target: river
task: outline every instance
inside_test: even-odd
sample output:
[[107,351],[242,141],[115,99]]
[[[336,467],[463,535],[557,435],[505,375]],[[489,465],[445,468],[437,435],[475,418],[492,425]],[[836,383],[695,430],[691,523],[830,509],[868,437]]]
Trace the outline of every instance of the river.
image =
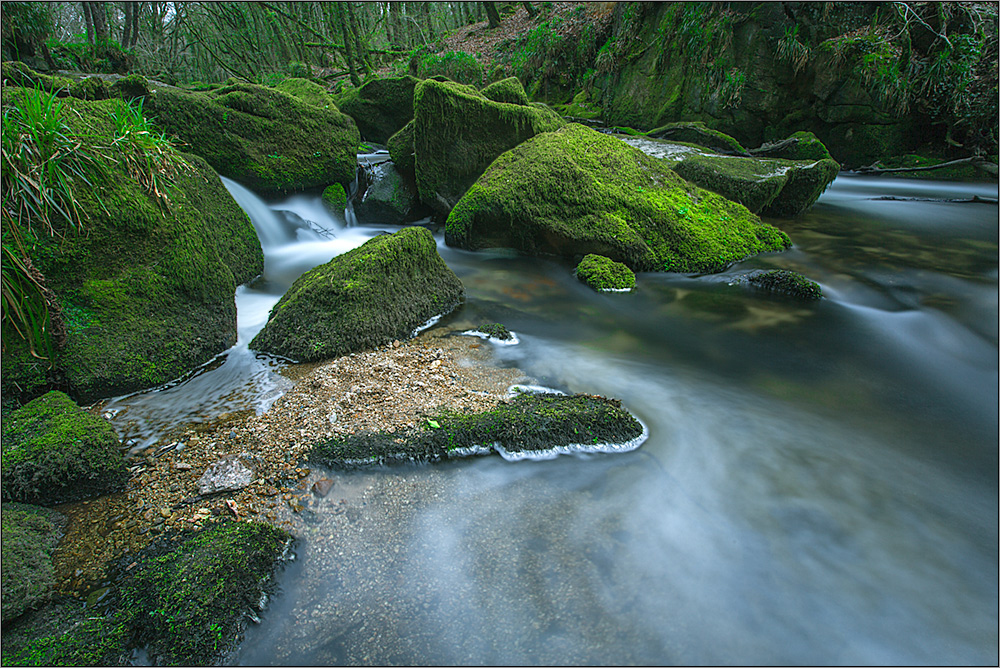
[[[550,388],[617,397],[649,427],[650,439],[633,453],[511,463],[495,458],[343,475],[330,498],[314,503],[299,529],[298,557],[280,576],[280,591],[231,660],[245,664],[995,664],[998,660],[998,229],[996,204],[929,201],[997,196],[997,185],[840,176],[811,210],[792,220],[773,220],[795,243],[788,252],[755,257],[718,276],[640,274],[631,294],[596,294],[577,281],[568,262],[456,250],[439,243],[440,254],[466,285],[467,304],[437,326],[460,329],[469,322],[499,321],[518,334],[520,344],[495,349],[502,364],[515,366]],[[276,371],[284,364],[246,349],[270,308],[298,274],[392,227],[326,214],[316,197],[302,195],[266,204],[236,183],[225,183],[253,220],[265,248],[265,276],[238,290],[239,342],[227,355],[171,387],[118,399],[108,406],[137,449],[153,443],[168,423],[199,421],[233,410],[264,411],[290,383]],[[826,299],[808,305],[751,295],[726,279],[752,268],[795,269],[821,284]],[[343,514],[343,497],[363,500],[364,514]]]

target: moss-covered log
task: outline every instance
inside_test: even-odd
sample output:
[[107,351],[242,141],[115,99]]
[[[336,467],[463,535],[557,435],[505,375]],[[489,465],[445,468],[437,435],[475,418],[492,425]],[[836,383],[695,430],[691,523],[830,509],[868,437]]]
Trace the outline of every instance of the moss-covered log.
[[786,249],[791,244],[787,236],[738,204],[686,182],[659,161],[616,139],[573,123],[556,132],[542,133],[498,158],[455,207],[446,221],[447,244],[475,250],[491,247],[511,247],[527,253],[571,257],[593,253],[621,262],[636,270],[695,272],[719,271],[734,262],[762,252]]
[[360,246],[301,276],[272,309],[268,323],[250,344],[250,348],[301,361],[310,361],[333,358],[408,337],[431,318],[452,311],[463,296],[464,290],[460,281],[439,256],[433,235],[423,227],[411,227],[389,235],[380,235]]

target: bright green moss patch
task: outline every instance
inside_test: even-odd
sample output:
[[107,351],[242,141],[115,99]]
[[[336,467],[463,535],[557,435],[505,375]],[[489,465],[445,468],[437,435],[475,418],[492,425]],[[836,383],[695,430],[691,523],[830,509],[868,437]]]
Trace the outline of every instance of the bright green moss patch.
[[279,83],[274,87],[280,91],[293,96],[307,103],[320,108],[328,109],[337,107],[332,96],[320,85],[307,79],[292,77]]
[[353,120],[331,105],[319,107],[277,90],[250,84],[234,84],[206,92],[195,92],[165,88],[146,98],[148,110],[162,128],[178,137],[222,174],[258,192],[279,193],[326,185],[332,182],[349,183],[355,176],[357,148],[360,138]]
[[738,154],[746,154],[746,150],[734,138],[719,131],[707,127],[704,123],[700,122],[680,122],[670,123],[652,130],[645,134],[650,137],[666,139],[690,143],[705,147],[719,152]]
[[347,202],[347,194],[342,184],[336,183],[325,188],[322,194],[321,199],[326,209],[333,213],[343,213]]
[[19,501],[49,505],[105,494],[121,489],[128,477],[128,471],[119,448],[119,440],[109,423],[82,410],[65,394],[53,391],[34,400],[7,416],[2,426],[2,494],[4,501]]
[[578,279],[593,289],[599,291],[627,291],[635,288],[635,276],[632,270],[623,264],[599,255],[589,254],[583,258],[577,267],[575,272]]
[[116,615],[110,615],[87,608],[83,602],[76,599],[65,597],[38,610],[28,613],[4,629],[2,652],[2,665],[45,666],[113,666],[130,664],[130,628]]
[[2,615],[0,619],[5,624],[28,610],[48,600],[56,579],[55,570],[52,563],[52,554],[58,544],[65,519],[59,512],[36,506],[13,503],[4,503],[0,512],[0,530],[2,534],[0,568],[3,583],[2,594]]
[[481,94],[488,99],[497,102],[521,105],[528,105],[529,101],[528,97],[520,81],[515,77],[509,77],[493,83],[481,89]]
[[309,461],[331,466],[350,467],[391,464],[403,461],[439,461],[450,457],[487,454],[498,446],[507,454],[538,453],[572,445],[593,446],[609,444],[624,444],[639,438],[643,432],[641,424],[616,400],[587,395],[522,394],[490,411],[468,414],[448,412],[432,416],[420,427],[394,432],[382,432],[335,438],[314,446],[308,456]]
[[784,270],[772,270],[752,273],[744,279],[747,284],[762,291],[783,295],[804,300],[818,300],[822,298],[822,290],[818,284],[795,272]]
[[439,256],[433,235],[423,227],[410,227],[390,235],[380,235],[301,276],[272,309],[268,323],[250,344],[250,348],[301,361],[310,361],[333,358],[408,337],[431,318],[452,311],[463,296],[464,290],[460,281]]
[[550,109],[495,102],[486,98],[471,88],[453,82],[422,81],[416,88],[414,100],[415,113],[414,144],[416,178],[420,200],[442,213],[448,211],[497,156],[539,133],[549,132],[565,125],[564,121]]
[[413,117],[413,98],[418,79],[411,76],[371,79],[359,88],[348,88],[335,98],[341,111],[354,119],[363,138],[378,143],[386,143],[389,138],[401,130]]
[[486,335],[491,338],[504,341],[513,339],[513,336],[507,328],[502,323],[491,323],[478,326],[475,330]]
[[417,76],[421,79],[428,79],[434,77],[445,77],[452,81],[468,85],[481,86],[484,78],[484,72],[482,66],[473,54],[457,51],[452,51],[439,54],[425,54],[420,57],[417,66]]
[[738,204],[686,182],[659,161],[617,139],[573,123],[555,132],[542,133],[500,156],[453,209],[446,222],[446,243],[471,250],[493,247],[509,247],[530,254],[547,254],[570,257],[594,253],[621,262],[636,270],[692,272],[714,272],[756,253],[785,249],[791,245],[787,236]]
[[414,137],[414,132],[415,122],[412,120],[401,129],[389,138],[387,146],[393,162],[398,170],[404,173],[412,174],[415,168]]

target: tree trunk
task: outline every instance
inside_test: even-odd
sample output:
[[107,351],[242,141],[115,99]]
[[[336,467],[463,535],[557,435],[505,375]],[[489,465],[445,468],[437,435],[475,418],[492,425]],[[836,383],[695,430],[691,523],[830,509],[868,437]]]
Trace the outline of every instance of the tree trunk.
[[391,49],[396,50],[403,50],[406,43],[404,39],[404,34],[402,30],[400,10],[400,2],[388,2],[389,8],[387,26],[387,31]]
[[354,47],[357,54],[357,57],[363,73],[367,74],[371,70],[368,60],[368,56],[360,37],[360,32],[352,3],[346,2],[347,13],[350,29],[354,39]]
[[90,2],[85,1],[81,2],[84,15],[87,39],[88,43],[92,45],[94,44],[94,34],[93,23],[91,13]]
[[106,17],[104,3],[93,1],[85,3],[90,6],[91,19],[93,26],[93,34],[95,43],[107,42],[109,37]]
[[524,1],[522,4],[526,10],[530,18],[534,18],[538,14],[538,10],[533,6],[531,2]]
[[336,7],[345,49],[345,54],[351,81],[355,87],[360,87],[361,81],[356,69],[355,65],[351,40],[347,24],[347,19],[343,7],[338,4]]
[[500,26],[500,18],[494,2],[482,2],[482,5],[485,10],[489,23],[490,29]]

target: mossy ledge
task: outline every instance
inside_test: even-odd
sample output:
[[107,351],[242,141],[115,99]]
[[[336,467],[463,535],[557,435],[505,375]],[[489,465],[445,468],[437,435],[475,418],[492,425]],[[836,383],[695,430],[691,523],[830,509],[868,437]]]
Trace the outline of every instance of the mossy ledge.
[[635,273],[625,265],[600,255],[589,254],[581,260],[574,272],[579,280],[596,291],[631,291],[635,286]]
[[4,501],[19,501],[48,506],[105,494],[121,489],[128,478],[128,469],[119,448],[119,440],[110,423],[81,409],[65,393],[52,391],[32,401],[6,416],[2,426],[2,496]]
[[634,449],[645,432],[638,420],[622,407],[620,401],[591,395],[521,394],[489,411],[471,414],[446,412],[429,417],[421,426],[395,432],[382,432],[335,438],[314,446],[308,456],[310,462],[341,468],[351,468],[407,462],[435,462],[455,457],[486,455],[495,452],[509,459],[544,458],[565,451],[609,451]]
[[636,271],[714,272],[755,254],[786,249],[792,244],[786,234],[767,224],[743,206],[687,182],[657,160],[615,138],[572,123],[560,130],[540,134],[498,157],[458,203],[446,220],[446,241],[449,245],[474,250],[492,247],[510,247],[532,255],[548,254],[571,258],[594,253],[623,263]]
[[431,318],[452,311],[463,297],[464,289],[460,281],[440,257],[432,234],[423,227],[411,227],[392,234],[380,235],[301,276],[272,309],[268,323],[250,344],[250,348],[299,361],[330,359],[408,337]]
[[273,574],[291,544],[291,537],[280,529],[260,523],[221,521],[199,532],[168,533],[137,554],[124,557],[119,567],[123,574],[103,611],[87,609],[78,601],[65,598],[18,620],[11,629],[4,628],[3,665],[128,665],[131,648],[145,648],[156,665],[210,665],[220,663],[241,639],[248,618],[259,613],[273,587]]

